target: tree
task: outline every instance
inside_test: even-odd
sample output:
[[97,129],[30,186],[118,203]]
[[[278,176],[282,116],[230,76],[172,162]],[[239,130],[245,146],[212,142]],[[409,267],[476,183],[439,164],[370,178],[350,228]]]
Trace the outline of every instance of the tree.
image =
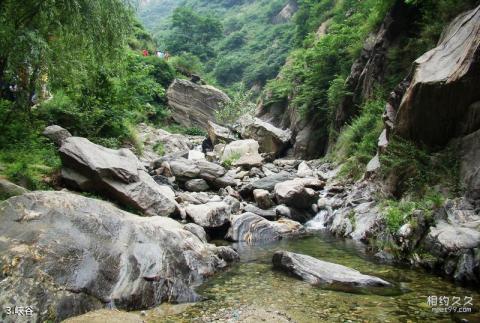
[[[32,99],[37,89],[47,81],[52,84],[59,85],[68,81],[69,75],[79,75],[79,73],[71,73],[73,69],[87,76],[91,67],[106,60],[112,59],[123,45],[129,32],[131,16],[130,7],[125,0],[21,0],[1,0],[0,5],[0,98],[9,98],[14,100],[13,109],[21,109],[28,112],[32,105]],[[15,90],[13,98],[10,89],[11,85]]]
[[203,60],[210,58],[214,52],[210,44],[213,40],[221,37],[223,28],[220,21],[216,18],[208,15],[204,16],[196,13],[190,8],[186,7],[178,7],[174,12],[172,17],[171,32],[167,40],[167,49],[174,53],[188,52],[193,54]]

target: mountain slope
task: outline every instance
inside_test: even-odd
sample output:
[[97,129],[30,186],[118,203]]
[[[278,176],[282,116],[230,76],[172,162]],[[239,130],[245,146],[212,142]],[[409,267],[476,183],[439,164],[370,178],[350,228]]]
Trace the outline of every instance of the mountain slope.
[[[212,41],[210,45],[214,49],[213,54],[203,58],[203,72],[208,75],[222,86],[231,86],[237,82],[245,82],[249,88],[256,84],[263,86],[267,80],[274,78],[285,61],[286,57],[292,46],[295,29],[291,18],[297,8],[296,2],[291,0],[221,1],[188,0],[184,1],[151,1],[141,4],[139,10],[139,16],[147,28],[152,31],[161,48],[172,51],[167,47],[175,36],[171,24],[171,15],[175,5],[192,8],[195,13],[204,16],[211,16],[220,20],[223,28],[222,36]],[[178,56],[182,52],[173,52]]]

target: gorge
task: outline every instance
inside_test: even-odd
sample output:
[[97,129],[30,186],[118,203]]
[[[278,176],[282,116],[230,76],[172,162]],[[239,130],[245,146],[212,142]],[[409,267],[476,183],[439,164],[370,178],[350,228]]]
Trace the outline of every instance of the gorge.
[[[0,137],[0,313],[2,322],[260,322],[479,322],[480,246],[480,7],[479,1],[335,0],[282,1],[184,1],[149,0],[139,2],[137,21],[131,7],[120,17],[118,26],[133,23],[118,44],[105,41],[119,57],[108,63],[96,56],[94,40],[91,49],[69,48],[82,64],[64,67],[46,50],[38,60],[27,52],[28,69],[14,59],[16,53],[0,54],[1,84],[14,84],[0,91],[0,117],[4,120]],[[69,21],[59,29],[39,18],[50,9],[39,6],[39,16],[23,26],[25,34],[34,30],[51,50],[70,43]],[[110,16],[123,1],[108,0],[103,8],[91,6],[88,0],[78,1],[80,7],[116,24]],[[2,18],[24,8],[9,1],[0,4]],[[19,306],[33,309],[29,317],[10,313]],[[34,103],[28,92],[39,96],[43,85],[50,92]],[[85,21],[84,13],[73,11],[72,21]],[[170,59],[153,56],[154,51],[170,51]],[[31,84],[21,78],[22,73],[30,74]],[[1,30],[10,30],[8,23],[2,21]]]

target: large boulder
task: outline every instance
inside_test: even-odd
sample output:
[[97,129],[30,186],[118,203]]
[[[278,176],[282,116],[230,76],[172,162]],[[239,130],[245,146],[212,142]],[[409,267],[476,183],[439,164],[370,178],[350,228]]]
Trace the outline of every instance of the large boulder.
[[78,137],[70,137],[65,140],[59,150],[62,163],[62,178],[65,184],[74,189],[93,192],[103,195],[129,207],[135,208],[147,215],[171,215],[176,209],[174,198],[174,192],[167,186],[157,184],[148,174],[134,154],[128,149],[113,150],[95,144],[84,138]]
[[310,178],[296,178],[294,179],[276,184],[274,189],[276,198],[278,203],[283,204],[297,208],[304,209],[309,208],[318,201],[318,192],[316,191],[324,187],[325,183],[321,180]]
[[70,132],[67,130],[57,125],[50,125],[52,126],[47,126],[42,133],[45,136],[55,143],[58,147],[60,147],[66,139],[72,136]]
[[230,101],[229,97],[222,91],[214,87],[207,85],[200,85],[187,80],[175,79],[168,89],[166,95],[168,100],[168,104],[172,109],[172,118],[181,125],[188,127],[199,127],[203,129],[208,129],[208,120],[215,120],[215,111],[219,110],[223,106]]
[[[478,86],[480,82],[480,6],[470,11],[460,14],[444,31],[437,47],[427,52],[415,61],[409,83],[398,107],[391,107],[390,110],[396,110],[396,114],[390,115],[389,119],[393,119],[393,132],[400,136],[433,147],[445,145],[449,140],[460,135],[466,135],[463,125],[465,117],[474,102],[480,101],[480,92]],[[467,129],[472,131],[477,129]]]
[[374,276],[365,275],[354,269],[337,264],[320,260],[307,255],[300,254],[284,251],[277,251],[273,256],[272,260],[274,268],[280,269],[300,278],[315,286],[328,286],[330,285],[344,287],[381,287],[392,286],[389,282]]
[[209,120],[207,129],[208,135],[213,145],[215,145],[219,143],[223,143],[225,144],[233,141],[238,140],[238,139],[234,132],[228,128],[217,124]]
[[204,204],[194,205],[190,205],[186,207],[186,212],[189,218],[193,219],[193,222],[205,228],[218,228],[223,226],[229,222],[230,208],[228,204],[224,202],[210,202]]
[[238,140],[228,143],[223,149],[221,157],[221,161],[223,162],[227,160],[231,160],[232,159],[237,160],[241,157],[247,155],[251,156],[255,156],[259,155],[258,151],[259,149],[259,145],[257,141],[252,139],[246,139],[244,140]]
[[28,190],[5,179],[1,178],[0,179],[0,200],[6,199],[10,197],[21,195],[28,192]]
[[225,168],[217,164],[204,160],[189,160],[185,158],[178,158],[168,162],[173,176],[174,176],[180,181],[187,181],[191,179],[195,179],[200,178],[205,180],[210,183],[214,183],[219,178],[220,178],[226,174]]
[[277,174],[267,176],[246,185],[241,189],[240,194],[244,197],[250,196],[255,189],[262,189],[271,192],[273,191],[276,184],[292,179],[294,176],[286,172],[282,172]]
[[242,138],[247,138],[256,140],[260,146],[260,151],[266,153],[272,153],[277,156],[284,152],[289,145],[292,134],[289,129],[283,130],[258,118],[243,117],[239,120]]
[[465,185],[467,197],[475,201],[480,207],[480,129],[464,137],[460,141],[460,167],[461,183]]
[[161,129],[154,128],[144,123],[140,123],[137,127],[138,136],[143,145],[143,153],[140,159],[150,162],[157,160],[160,156],[181,153],[185,153],[193,148],[193,144],[189,138],[181,134],[173,134]]
[[[34,192],[11,198],[0,204],[0,217],[2,221],[0,228],[0,302],[0,308],[27,305],[33,308],[32,322],[56,321],[109,305],[126,310],[136,310],[154,306],[164,301],[179,302],[190,302],[199,299],[193,289],[206,277],[210,276],[227,263],[220,258],[226,252],[203,242],[194,234],[184,229],[180,223],[165,217],[140,217],[121,210],[109,203],[66,192]],[[3,322],[14,322],[18,317],[2,317]]]
[[185,183],[185,189],[191,192],[200,192],[207,191],[209,188],[209,186],[207,182],[203,179],[192,179],[186,182]]
[[287,219],[281,219],[277,221],[269,221],[262,217],[254,213],[246,212],[246,213],[231,216],[231,226],[229,229],[225,238],[232,241],[241,241],[251,243],[259,241],[278,240],[287,237],[297,236],[306,232],[300,223]]

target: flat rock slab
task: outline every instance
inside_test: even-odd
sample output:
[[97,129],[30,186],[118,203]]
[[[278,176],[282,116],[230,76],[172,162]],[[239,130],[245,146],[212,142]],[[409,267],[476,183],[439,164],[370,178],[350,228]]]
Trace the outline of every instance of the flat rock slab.
[[298,277],[311,284],[317,286],[333,285],[349,287],[387,287],[392,285],[390,283],[377,277],[365,275],[354,269],[341,265],[320,260],[310,256],[284,251],[277,251],[273,256],[272,260],[274,268],[279,269]]

